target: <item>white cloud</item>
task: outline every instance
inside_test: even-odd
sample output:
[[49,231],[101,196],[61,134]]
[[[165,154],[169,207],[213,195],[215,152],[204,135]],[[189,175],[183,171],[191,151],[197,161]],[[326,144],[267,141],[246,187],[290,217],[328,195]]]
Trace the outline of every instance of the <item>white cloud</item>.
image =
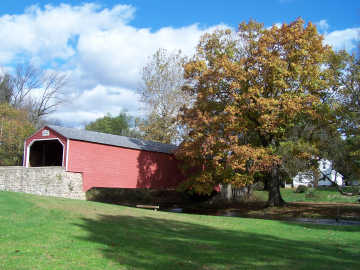
[[125,23],[132,17],[134,10],[131,6],[123,5],[118,5],[111,9],[101,9],[100,6],[93,4],[86,4],[79,6],[72,6],[63,4],[59,6],[46,5],[44,9],[34,6],[27,9],[24,14],[18,15],[5,15],[0,18],[0,37],[6,37],[6,42],[2,42],[0,46],[0,61],[4,62],[8,62],[19,55],[25,54],[29,57],[36,57],[44,62],[54,58],[67,59],[74,55],[76,52],[69,42],[74,36],[100,29],[109,29]]
[[110,9],[103,9],[99,6],[94,4],[86,4],[79,6],[73,6],[62,4],[58,6],[47,5],[42,9],[37,6],[33,6],[20,15],[5,15],[0,18],[0,37],[6,37],[7,43],[0,43],[0,61],[2,65],[19,61],[24,57],[31,59],[33,63],[40,65],[55,64],[60,61],[65,62],[72,70],[77,69],[77,75],[90,77],[94,84],[99,83],[116,85],[123,84],[128,87],[136,87],[140,70],[149,56],[153,54],[160,47],[171,51],[181,49],[185,54],[192,55],[200,36],[209,29],[200,29],[197,24],[175,29],[170,27],[166,27],[154,32],[146,28],[137,28],[130,26],[129,22],[133,16],[135,9],[127,5],[117,5]]
[[193,25],[179,29],[169,28],[163,28],[156,32],[152,32],[148,29],[137,29],[126,25],[106,31],[96,31],[82,35],[79,40],[78,46],[79,62],[81,69],[91,76],[97,78],[100,83],[116,85],[121,84],[127,87],[136,88],[140,78],[140,71],[150,56],[159,48],[164,48],[170,51],[181,49],[185,54],[190,55],[194,54],[194,49],[204,31],[200,30],[197,25]]
[[348,29],[347,29],[335,31],[325,34],[325,43],[329,44],[330,45],[336,50],[344,49],[350,52],[354,49],[356,48],[357,44],[360,40],[360,28],[350,28]]
[[62,4],[58,6],[47,5],[43,8],[32,6],[19,15],[4,15],[0,17],[0,37],[7,42],[0,43],[0,65],[10,67],[15,63],[28,60],[37,65],[68,73],[70,81],[65,93],[72,102],[61,107],[57,113],[51,116],[67,123],[78,123],[92,121],[108,112],[116,114],[125,109],[132,115],[140,115],[140,106],[135,90],[140,83],[140,71],[150,56],[159,48],[164,48],[170,51],[181,49],[186,55],[192,55],[200,36],[205,32],[214,28],[202,29],[196,24],[180,28],[165,27],[156,31],[146,28],[135,28],[129,24],[134,15],[135,8],[128,5],[117,5],[110,9],[105,9],[95,4],[85,4],[77,6]]
[[328,21],[323,19],[316,23],[315,24],[319,30],[323,32],[327,32],[327,31],[329,28],[329,24],[326,22]]
[[327,20],[324,19],[317,22],[315,24],[320,32],[324,34],[324,41],[325,43],[330,45],[336,50],[342,50],[342,49],[346,50],[350,52],[355,48],[360,40],[360,28],[350,28],[328,32],[330,26],[327,21]]
[[57,119],[68,123],[68,125],[77,126],[87,123],[105,115],[106,113],[110,113],[112,115],[117,115],[122,111],[126,111],[133,116],[141,116],[140,103],[138,94],[131,90],[118,87],[108,87],[101,85],[97,85],[96,87],[82,92],[69,94],[67,102],[55,113],[50,116],[50,119]]

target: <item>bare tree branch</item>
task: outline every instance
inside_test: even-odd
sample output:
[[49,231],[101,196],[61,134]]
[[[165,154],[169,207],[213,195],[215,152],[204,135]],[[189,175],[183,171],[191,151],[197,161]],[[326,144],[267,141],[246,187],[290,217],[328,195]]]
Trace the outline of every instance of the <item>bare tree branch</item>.
[[26,110],[29,116],[29,120],[36,125],[39,123],[41,118],[49,114],[54,112],[59,105],[65,102],[62,92],[68,80],[67,76],[54,71],[43,71],[34,67],[29,64],[22,64],[17,66],[14,77],[10,75],[9,86],[11,90],[11,98],[7,99],[9,103],[16,108]]

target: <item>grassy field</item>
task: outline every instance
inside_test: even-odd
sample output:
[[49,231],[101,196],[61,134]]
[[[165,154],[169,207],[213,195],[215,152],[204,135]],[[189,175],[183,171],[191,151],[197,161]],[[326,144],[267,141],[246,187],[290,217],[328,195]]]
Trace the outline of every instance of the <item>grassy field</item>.
[[[331,187],[322,187],[315,189],[308,189],[308,191],[304,193],[294,193],[294,189],[286,188],[281,188],[281,192],[283,199],[287,202],[317,202],[340,203],[356,203],[360,196],[356,196],[350,197],[341,195],[335,188]],[[266,201],[268,197],[268,191],[255,191],[255,197],[260,200]]]
[[92,202],[69,200],[6,192],[0,192],[0,270],[27,269],[208,269],[360,269],[360,226],[328,226],[253,219],[192,215],[157,212]]

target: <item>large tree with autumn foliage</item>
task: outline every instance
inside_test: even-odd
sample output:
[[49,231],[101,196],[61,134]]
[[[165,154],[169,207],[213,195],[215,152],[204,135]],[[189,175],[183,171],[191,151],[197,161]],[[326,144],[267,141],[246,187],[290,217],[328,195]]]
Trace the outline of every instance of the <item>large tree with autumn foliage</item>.
[[269,182],[269,196],[268,205],[279,206],[283,204],[279,188],[281,177],[287,174],[285,162],[289,154],[311,167],[311,159],[316,155],[318,140],[309,136],[303,132],[307,127],[314,135],[325,125],[330,132],[336,132],[336,128],[332,126],[331,106],[326,101],[329,95],[330,75],[327,62],[332,50],[323,43],[323,38],[312,23],[305,25],[301,18],[291,23],[265,28],[262,24],[252,21],[240,24],[236,33],[230,30],[219,30],[203,36],[198,46],[196,56],[184,66],[187,83],[183,90],[197,98],[192,107],[184,108],[181,115],[182,122],[190,131],[190,135],[182,144],[177,153],[178,158],[183,159],[192,176],[185,182],[186,187],[201,193],[210,193],[215,185],[225,183],[240,187],[250,184],[259,176]]

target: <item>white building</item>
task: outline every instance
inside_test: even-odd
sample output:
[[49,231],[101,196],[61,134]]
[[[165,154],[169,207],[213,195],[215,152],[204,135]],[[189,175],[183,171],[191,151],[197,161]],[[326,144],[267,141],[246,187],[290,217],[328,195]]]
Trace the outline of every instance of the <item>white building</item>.
[[[332,168],[332,164],[331,161],[322,159],[319,163],[320,177],[318,182],[318,186],[330,186],[334,184],[331,182],[335,182],[340,186],[344,185],[343,176]],[[293,179],[293,187],[298,187],[299,185],[312,186],[313,186],[314,181],[314,177],[313,172],[310,171],[306,172],[302,172],[297,174]]]

